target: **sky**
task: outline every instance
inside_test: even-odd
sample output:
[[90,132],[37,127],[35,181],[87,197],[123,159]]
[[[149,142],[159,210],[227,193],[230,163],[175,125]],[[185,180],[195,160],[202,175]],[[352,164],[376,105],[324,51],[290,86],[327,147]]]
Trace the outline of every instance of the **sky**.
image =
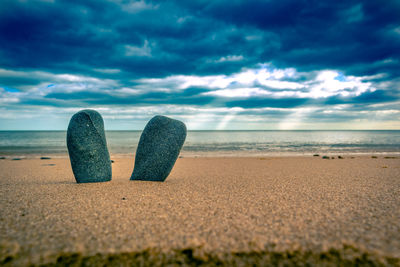
[[154,115],[164,115],[184,121],[189,130],[327,130],[400,129],[400,1],[390,0],[341,1],[299,0],[213,0],[169,1],[87,0],[0,0],[0,130],[66,130],[71,116],[81,109],[95,109],[103,115],[106,130],[141,130]]

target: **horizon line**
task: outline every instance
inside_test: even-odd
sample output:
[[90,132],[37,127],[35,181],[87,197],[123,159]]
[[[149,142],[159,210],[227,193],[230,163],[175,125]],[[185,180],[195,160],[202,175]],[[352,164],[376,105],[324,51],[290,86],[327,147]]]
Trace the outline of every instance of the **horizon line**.
[[[227,129],[223,130],[219,129],[203,129],[199,130],[186,130],[189,132],[207,132],[211,131],[215,132],[240,131],[400,131],[400,129]],[[0,132],[65,132],[68,130],[50,130],[36,129],[16,130],[10,129],[12,130],[0,130]],[[143,129],[139,130],[140,129],[131,129],[125,130],[113,129],[111,130],[104,130],[107,132],[111,132],[116,131],[120,132],[127,131],[125,132],[134,131],[143,131]]]

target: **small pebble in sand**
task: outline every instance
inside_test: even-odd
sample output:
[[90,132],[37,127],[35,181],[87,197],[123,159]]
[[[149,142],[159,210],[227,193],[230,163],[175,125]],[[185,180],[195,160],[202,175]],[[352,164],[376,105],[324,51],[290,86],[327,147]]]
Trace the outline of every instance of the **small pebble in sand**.
[[183,122],[159,115],[152,118],[148,123],[142,133],[139,142],[136,153],[134,169],[130,179],[133,180],[158,181],[165,181],[165,180],[171,171],[178,157],[186,137],[187,132],[185,124]]

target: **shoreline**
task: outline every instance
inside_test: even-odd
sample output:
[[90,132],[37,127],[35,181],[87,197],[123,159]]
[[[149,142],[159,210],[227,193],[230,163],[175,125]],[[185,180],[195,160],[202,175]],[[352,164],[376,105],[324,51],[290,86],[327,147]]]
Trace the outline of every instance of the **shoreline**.
[[129,180],[134,164],[133,158],[113,157],[113,179],[107,183],[76,184],[68,158],[52,158],[48,160],[30,159],[16,161],[0,159],[0,263],[15,266],[68,263],[101,265],[108,264],[166,264],[170,263],[239,265],[248,264],[351,264],[370,263],[397,266],[400,262],[400,195],[400,157],[387,159],[382,157],[374,158],[370,156],[329,160],[324,160],[320,157],[219,157],[179,158],[169,177],[164,183],[135,181]]
[[[324,157],[322,156],[336,157],[340,156],[347,157],[356,156],[360,157],[379,156],[383,157],[388,156],[400,157],[400,152],[346,152],[342,153],[336,152],[326,152],[304,153],[289,152],[273,153],[259,153],[239,152],[230,152],[226,153],[218,152],[200,152],[196,153],[186,152],[180,153],[179,158],[251,158],[266,157],[270,158],[276,157],[281,158],[290,157]],[[4,153],[0,151],[0,160],[9,160],[14,158],[29,159],[39,159],[42,157],[48,157],[56,159],[68,159],[69,157],[68,153],[28,153],[24,152],[18,153]],[[110,158],[135,158],[135,153],[110,153]],[[318,156],[313,156],[317,154]]]

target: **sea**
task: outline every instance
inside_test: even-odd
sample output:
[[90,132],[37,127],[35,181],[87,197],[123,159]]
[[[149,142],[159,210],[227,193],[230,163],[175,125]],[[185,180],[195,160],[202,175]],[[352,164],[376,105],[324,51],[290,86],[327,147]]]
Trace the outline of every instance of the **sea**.
[[[181,152],[181,156],[195,157],[210,156],[287,156],[310,155],[316,154],[325,155],[366,154],[400,154],[400,130],[346,131],[313,131],[188,131],[186,140]],[[36,157],[50,155],[57,157],[69,157],[66,145],[66,131],[0,131],[0,155],[11,157],[15,155],[29,157]],[[118,154],[122,156],[131,156],[135,154],[141,131],[107,131],[106,136],[108,148],[111,154]]]

